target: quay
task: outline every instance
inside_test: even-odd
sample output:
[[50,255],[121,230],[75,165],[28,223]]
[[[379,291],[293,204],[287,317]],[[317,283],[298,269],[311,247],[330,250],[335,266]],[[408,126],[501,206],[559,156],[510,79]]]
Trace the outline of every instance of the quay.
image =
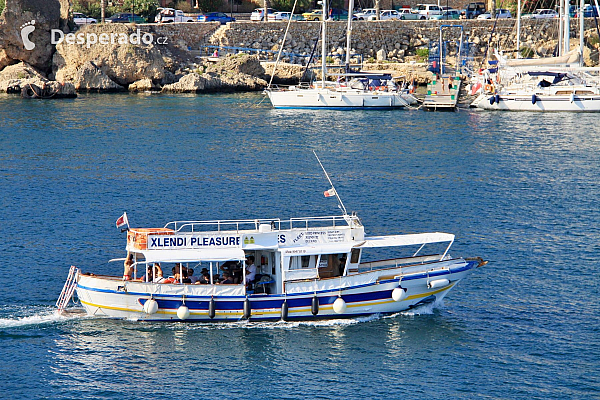
[[455,110],[458,100],[461,83],[461,78],[458,76],[447,76],[445,77],[434,78],[427,86],[427,93],[422,105],[425,110],[433,111],[442,110]]

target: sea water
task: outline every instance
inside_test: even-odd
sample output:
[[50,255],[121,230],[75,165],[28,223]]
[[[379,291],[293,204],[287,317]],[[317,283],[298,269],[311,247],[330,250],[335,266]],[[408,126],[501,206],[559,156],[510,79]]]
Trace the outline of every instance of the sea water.
[[[600,398],[600,304],[599,300],[600,208],[600,131],[597,114],[478,112],[464,109],[454,113],[430,113],[414,110],[340,112],[273,110],[260,95],[83,95],[71,101],[34,101],[0,96],[0,253],[2,257],[0,292],[0,399],[254,399],[357,398],[531,399]],[[439,231],[457,234],[452,256],[480,256],[490,262],[452,290],[443,302],[396,315],[319,322],[200,324],[117,321],[74,314],[55,316],[53,308],[71,264],[94,273],[120,274],[123,265],[106,261],[124,256],[125,235],[115,228],[115,221],[125,210],[133,227],[160,227],[172,220],[278,218],[340,214],[336,200],[322,196],[329,186],[311,151],[316,150],[349,212],[357,211],[370,235]]]

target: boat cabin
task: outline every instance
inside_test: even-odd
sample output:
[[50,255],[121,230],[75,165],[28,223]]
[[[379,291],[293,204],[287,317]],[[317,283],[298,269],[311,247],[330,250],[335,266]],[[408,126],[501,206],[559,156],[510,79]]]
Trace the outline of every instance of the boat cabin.
[[[133,255],[133,279],[145,282],[166,283],[219,285],[219,293],[244,294],[270,294],[293,293],[295,289],[304,290],[308,281],[319,281],[322,285],[340,286],[340,277],[347,277],[376,269],[395,268],[403,264],[432,262],[444,259],[455,235],[439,233],[365,237],[364,228],[357,216],[338,216],[279,219],[184,221],[169,222],[162,228],[130,228],[127,235],[127,252]],[[368,262],[361,261],[364,248],[404,247],[410,250],[407,256]],[[419,256],[426,243],[447,243],[438,254]],[[252,259],[256,269],[252,282],[246,286],[247,277]],[[192,269],[199,281],[189,282],[182,271]],[[154,265],[159,266],[163,275],[158,277]],[[224,272],[229,279],[221,284],[221,276]],[[172,277],[166,277],[172,271]]]

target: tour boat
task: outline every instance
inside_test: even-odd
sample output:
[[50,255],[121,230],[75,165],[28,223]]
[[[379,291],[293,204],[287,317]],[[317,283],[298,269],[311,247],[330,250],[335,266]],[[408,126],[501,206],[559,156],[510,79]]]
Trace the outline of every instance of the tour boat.
[[[345,214],[340,216],[276,219],[189,221],[170,222],[161,228],[128,228],[126,250],[133,255],[134,274],[131,281],[119,276],[108,276],[85,272],[76,268],[72,271],[73,285],[81,304],[89,315],[148,321],[212,321],[309,320],[397,313],[425,303],[438,302],[463,279],[484,263],[480,258],[472,259],[450,257],[449,250],[455,238],[453,234],[439,232],[368,237],[358,216]],[[211,282],[204,284],[183,283],[183,278],[171,283],[154,283],[151,277],[139,278],[147,265],[157,264],[165,271],[177,266],[210,271]],[[257,261],[258,273],[253,284],[220,284],[215,281],[222,263],[232,261],[244,266],[249,255]],[[409,251],[409,255],[378,260],[368,258],[368,252],[382,250]],[[425,252],[425,247],[437,245],[438,252]],[[115,270],[121,270],[122,265],[115,265]]]
[[[126,257],[111,261],[125,261],[124,275],[109,276],[86,272],[73,266],[57,303],[60,312],[65,309],[75,291],[81,304],[89,315],[147,321],[218,321],[305,320],[343,318],[380,314],[393,314],[424,304],[438,303],[461,281],[486,262],[479,258],[455,258],[448,253],[456,236],[448,233],[417,233],[382,236],[369,236],[357,215],[348,213],[331,180],[323,168],[331,187],[323,195],[336,198],[342,215],[283,219],[276,218],[237,220],[175,221],[158,228],[131,228],[126,213],[117,221],[117,227],[127,226]],[[188,276],[192,268],[195,274],[203,272],[203,284]],[[227,271],[227,281],[218,278],[222,271]],[[115,270],[124,268],[117,264]]]

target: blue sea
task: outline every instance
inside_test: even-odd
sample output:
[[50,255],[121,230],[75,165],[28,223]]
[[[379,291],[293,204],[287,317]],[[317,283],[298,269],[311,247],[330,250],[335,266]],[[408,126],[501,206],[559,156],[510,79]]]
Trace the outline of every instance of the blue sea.
[[[0,253],[2,257],[0,295],[0,399],[600,399],[600,132],[598,114],[485,113],[464,109],[454,113],[429,113],[417,110],[371,111],[274,111],[260,94],[196,95],[83,95],[73,100],[35,101],[0,95]],[[329,186],[311,151],[316,150],[349,211],[357,211],[370,235],[438,231],[456,234],[452,256],[480,256],[490,262],[452,290],[443,303],[395,315],[311,323],[154,324],[93,318],[77,314],[61,318],[54,315],[54,306],[71,264],[95,273],[121,274],[122,266],[106,262],[125,255],[125,235],[115,228],[115,220],[126,210],[131,226],[159,227],[172,220],[279,218],[339,214],[335,200],[322,196]]]

